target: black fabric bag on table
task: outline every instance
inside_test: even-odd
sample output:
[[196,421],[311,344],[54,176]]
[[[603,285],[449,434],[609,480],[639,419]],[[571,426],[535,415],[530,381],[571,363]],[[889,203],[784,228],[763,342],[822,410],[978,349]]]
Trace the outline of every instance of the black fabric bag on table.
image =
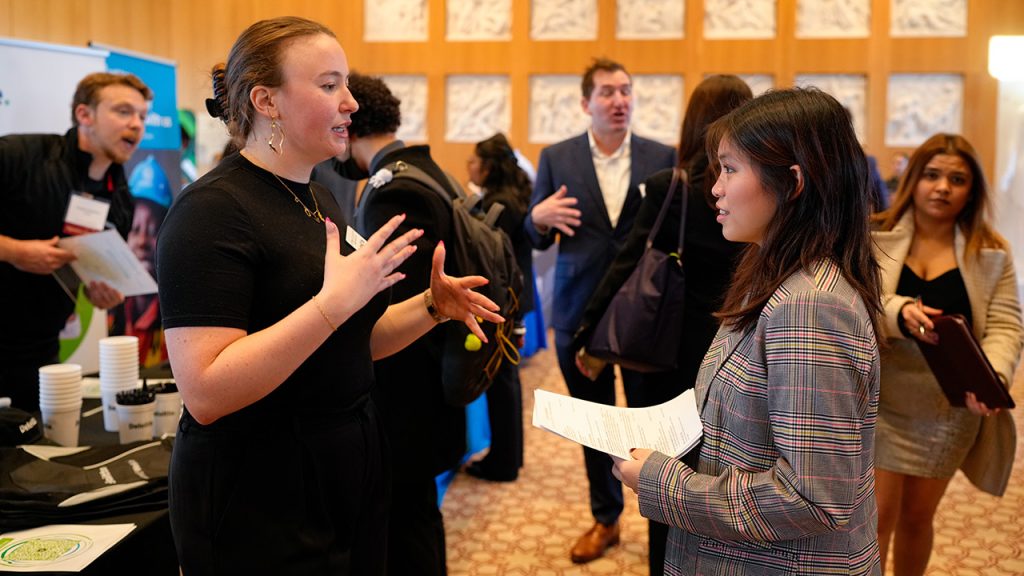
[[42,446],[25,446],[14,448],[0,448],[0,532],[52,524],[69,523],[167,507],[167,481],[173,438],[169,437],[161,440],[140,441],[122,445],[84,448],[74,454],[59,456],[40,456],[44,451],[61,449]]
[[[678,168],[673,170],[670,187],[656,220],[648,236],[644,252],[633,272],[614,296],[597,325],[586,349],[587,354],[638,372],[656,372],[672,370],[677,366],[684,306],[685,276],[682,264],[686,214],[688,201],[686,175]],[[653,247],[654,240],[667,214],[677,188],[682,187],[682,204],[677,247],[675,252],[667,254]]]

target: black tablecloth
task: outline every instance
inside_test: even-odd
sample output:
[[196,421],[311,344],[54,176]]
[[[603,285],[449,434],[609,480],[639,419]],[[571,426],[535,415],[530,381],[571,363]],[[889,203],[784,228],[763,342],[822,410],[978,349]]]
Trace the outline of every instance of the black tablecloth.
[[[136,529],[79,573],[91,576],[107,576],[115,574],[141,574],[159,576],[175,576],[179,574],[176,554],[170,528],[168,511],[165,507],[161,509],[113,516],[81,522],[85,524],[136,524]],[[84,399],[79,442],[79,446],[99,446],[119,444],[118,432],[106,432],[104,428],[101,402],[97,399]],[[67,574],[67,572],[40,573],[39,574]]]

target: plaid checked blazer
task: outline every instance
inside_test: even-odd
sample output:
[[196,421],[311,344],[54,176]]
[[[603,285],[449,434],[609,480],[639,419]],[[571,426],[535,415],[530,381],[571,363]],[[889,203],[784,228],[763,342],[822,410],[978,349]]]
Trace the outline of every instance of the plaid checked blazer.
[[641,514],[671,526],[665,564],[666,575],[855,575],[880,573],[873,474],[874,430],[877,415],[879,382],[879,353],[868,310],[833,262],[825,261],[786,280],[771,297],[754,328],[742,333],[722,327],[708,350],[696,382],[696,397],[705,431],[696,470],[659,452],[651,455],[642,468],[638,490]]

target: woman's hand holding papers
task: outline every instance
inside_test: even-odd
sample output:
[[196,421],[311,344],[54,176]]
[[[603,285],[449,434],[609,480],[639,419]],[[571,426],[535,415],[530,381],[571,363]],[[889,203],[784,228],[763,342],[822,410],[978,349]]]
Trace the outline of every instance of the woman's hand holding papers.
[[641,470],[646,460],[654,452],[649,449],[634,448],[630,452],[631,460],[625,460],[612,456],[614,461],[613,470],[613,475],[636,493],[638,490],[639,478]]

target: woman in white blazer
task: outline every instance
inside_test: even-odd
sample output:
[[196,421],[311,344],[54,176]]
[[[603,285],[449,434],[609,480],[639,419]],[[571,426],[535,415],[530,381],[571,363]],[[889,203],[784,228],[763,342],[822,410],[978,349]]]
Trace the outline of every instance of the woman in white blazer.
[[959,467],[982,490],[1000,496],[1005,489],[1014,458],[1015,430],[1009,412],[990,409],[967,393],[966,408],[951,407],[913,339],[936,343],[931,317],[941,314],[963,313],[1004,385],[1009,387],[1022,345],[1022,328],[1016,280],[1008,243],[988,224],[989,194],[975,150],[961,135],[936,134],[919,147],[912,156],[891,208],[875,216],[877,228],[873,235],[883,280],[884,329],[890,345],[883,348],[879,418],[876,445],[876,490],[879,515],[879,544],[883,566],[892,540],[896,576],[919,575],[925,572],[932,549],[934,514],[952,476]]

